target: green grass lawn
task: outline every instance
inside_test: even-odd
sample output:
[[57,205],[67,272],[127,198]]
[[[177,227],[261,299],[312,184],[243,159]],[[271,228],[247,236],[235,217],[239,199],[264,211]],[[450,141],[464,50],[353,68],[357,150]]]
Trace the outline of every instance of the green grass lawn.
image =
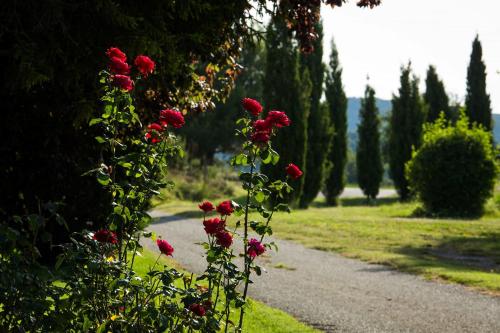
[[[344,199],[341,207],[326,207],[323,202],[317,201],[308,210],[294,210],[292,214],[278,213],[272,225],[275,235],[280,238],[292,240],[303,244],[308,247],[328,251],[334,251],[348,257],[360,259],[372,263],[385,264],[400,270],[422,275],[427,278],[451,281],[500,295],[500,194],[488,203],[486,214],[480,219],[472,220],[413,218],[412,213],[418,205],[414,203],[399,203],[394,198],[380,199],[376,205],[368,206],[363,199]],[[157,207],[170,213],[193,217],[200,216],[195,202],[174,201],[165,203]]]
[[[249,300],[250,306],[246,313],[243,328],[243,332],[276,333],[282,332],[301,333],[313,333],[318,331],[303,324],[293,317],[280,310],[272,308],[260,302],[253,300]],[[145,249],[141,257],[136,257],[134,268],[139,275],[145,275],[149,267],[154,265],[157,255]],[[175,268],[179,269],[179,265],[174,261],[161,256],[160,262]],[[239,316],[239,312],[232,312],[232,321],[237,323]]]

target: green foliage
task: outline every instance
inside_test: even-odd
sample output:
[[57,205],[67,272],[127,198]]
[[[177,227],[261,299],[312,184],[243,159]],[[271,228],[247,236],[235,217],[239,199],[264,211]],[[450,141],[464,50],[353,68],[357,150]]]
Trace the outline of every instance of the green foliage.
[[492,114],[490,98],[486,91],[486,67],[482,59],[482,46],[477,35],[472,44],[472,51],[470,59],[470,63],[467,72],[467,91],[465,103],[467,115],[472,123],[476,123],[482,125],[487,131],[491,131],[492,127]]
[[[71,231],[80,231],[88,220],[99,226],[104,223],[110,198],[92,178],[80,176],[98,161],[100,146],[94,139],[96,129],[87,127],[88,120],[97,115],[99,88],[95,75],[105,56],[104,51],[111,46],[118,46],[128,54],[130,64],[140,52],[151,56],[157,64],[155,73],[145,85],[136,85],[139,114],[144,123],[154,116],[147,110],[164,104],[188,110],[204,110],[211,105],[211,100],[226,95],[236,73],[234,60],[239,53],[241,36],[247,36],[241,29],[247,22],[242,20],[248,3],[244,0],[230,1],[206,1],[198,0],[186,2],[149,0],[140,2],[99,0],[81,2],[76,0],[42,2],[34,0],[3,3],[0,24],[0,39],[5,51],[0,56],[2,62],[0,96],[2,100],[3,119],[0,123],[0,180],[2,187],[0,194],[0,219],[38,210],[38,202],[66,201],[60,212],[68,222]],[[56,224],[49,226],[56,244],[68,241],[68,231]],[[49,253],[49,248],[39,247],[43,253]],[[51,253],[45,257],[48,261],[55,256]]]
[[187,115],[186,120],[186,125],[179,133],[186,138],[187,149],[190,156],[195,156],[201,159],[202,165],[214,163],[214,154],[219,151],[230,152],[238,148],[239,142],[234,140],[235,122],[243,113],[241,106],[241,100],[246,97],[250,97],[257,100],[262,100],[262,90],[265,62],[264,45],[259,41],[252,43],[249,41],[245,44],[238,62],[242,67],[238,75],[233,89],[227,100],[216,103],[215,109],[204,112],[194,112]]
[[382,179],[383,171],[380,148],[380,135],[379,130],[380,122],[378,116],[378,109],[375,102],[375,91],[368,85],[366,89],[360,112],[361,121],[358,127],[358,134],[359,140],[357,150],[357,177],[359,186],[368,199],[375,199],[378,194],[380,183]]
[[[302,169],[306,168],[307,126],[307,120],[309,112],[310,82],[299,80],[299,72],[298,53],[284,22],[280,17],[272,20],[267,31],[266,50],[267,56],[264,86],[263,91],[263,99],[265,107],[284,111],[290,119],[292,126],[281,129],[279,135],[274,139],[274,144],[281,157],[275,166],[263,165],[262,170],[275,180],[283,178],[285,167],[290,163],[294,163]],[[304,176],[292,185],[294,189],[293,200],[300,198],[304,182]]]
[[307,123],[308,130],[307,137],[307,157],[303,192],[299,203],[302,208],[306,208],[316,197],[323,186],[329,148],[333,134],[333,129],[330,123],[328,107],[325,103],[320,103],[321,96],[323,92],[323,87],[325,67],[322,61],[323,51],[322,45],[323,37],[323,32],[322,25],[320,22],[315,29],[318,33],[318,38],[314,44],[314,51],[310,54],[301,54],[300,58],[302,67],[307,69],[311,78],[312,88],[310,98],[310,111]]
[[424,110],[418,88],[418,81],[416,77],[410,79],[411,71],[411,63],[406,66],[401,68],[401,76],[400,81],[399,96],[393,96],[392,103],[393,107],[390,120],[388,149],[389,147],[389,159],[390,175],[394,183],[394,185],[401,199],[404,200],[409,199],[410,193],[408,182],[405,176],[405,164],[412,158],[412,150],[416,149],[420,146],[422,133],[422,125],[425,117]]
[[437,74],[434,66],[430,66],[427,72],[426,83],[426,90],[424,96],[424,100],[427,106],[428,111],[426,121],[429,122],[433,122],[439,118],[442,111],[447,119],[452,119],[452,113],[451,109],[449,105],[449,99],[446,93],[445,88],[443,82],[439,78]]
[[413,158],[407,165],[407,172],[411,187],[418,195],[428,213],[443,216],[466,216],[473,217],[482,214],[485,202],[492,195],[495,184],[497,169],[490,136],[486,130],[476,126],[469,127],[468,118],[462,114],[455,126],[441,118],[434,124],[425,126],[422,146],[415,152]]
[[55,303],[65,293],[54,286],[56,278],[49,269],[39,263],[40,253],[35,244],[51,244],[51,234],[47,232],[47,226],[51,224],[66,225],[57,211],[61,205],[53,203],[40,204],[40,209],[37,213],[20,216],[16,215],[10,218],[7,225],[0,228],[0,332],[50,332],[63,331],[57,320],[50,315]]
[[332,205],[336,205],[339,196],[343,191],[345,184],[345,168],[347,161],[347,101],[342,82],[342,69],[339,62],[337,49],[332,39],[329,67],[329,71],[327,72],[325,93],[329,108],[330,118],[335,132],[333,138],[328,159],[330,166],[330,170],[327,174],[325,186],[325,195],[328,204]]
[[[183,152],[170,129],[184,122],[180,112],[169,110],[161,111],[158,123],[143,129],[130,92],[116,87],[113,76],[108,71],[101,71],[99,80],[102,85],[102,114],[89,122],[100,130],[95,138],[101,147],[101,163],[84,175],[93,175],[96,182],[113,198],[107,209],[106,228],[94,232],[86,230],[72,234],[70,243],[64,245],[55,265],[58,284],[49,269],[39,269],[37,248],[33,245],[37,237],[50,240],[50,234],[43,230],[51,219],[58,223],[63,221],[52,206],[46,206],[51,214],[48,219],[39,214],[13,218],[14,227],[2,229],[0,235],[2,274],[0,281],[1,310],[0,327],[9,332],[20,326],[18,321],[27,321],[19,331],[96,332],[120,331],[131,332],[217,332],[232,325],[238,332],[242,329],[251,274],[261,275],[262,270],[254,261],[255,257],[265,252],[265,248],[276,248],[273,242],[263,243],[265,236],[273,234],[270,223],[275,212],[290,211],[286,203],[293,189],[283,180],[270,180],[268,176],[257,171],[257,164],[277,164],[279,156],[269,142],[252,142],[253,121],[250,115],[237,121],[239,128],[236,133],[244,141],[242,149],[231,161],[233,166],[251,168],[238,174],[247,197],[241,205],[233,201],[225,201],[216,208],[221,219],[208,219],[213,206],[204,209],[203,223],[208,241],[201,243],[206,252],[207,267],[203,274],[194,278],[167,266],[157,267],[161,255],[172,255],[174,249],[164,240],[142,230],[150,221],[147,203],[165,184],[156,180],[175,156],[182,156]],[[142,237],[156,240],[161,254],[143,277],[134,270],[135,257],[142,251]],[[244,268],[242,272],[234,262],[236,256],[231,245],[240,225],[244,228],[242,240],[244,251]],[[233,214],[243,218],[230,233],[227,228],[226,219]],[[240,311],[238,324],[232,322],[229,315],[236,309]],[[257,233],[259,240],[250,238],[250,229]],[[260,214],[260,218],[248,219],[251,212]],[[277,129],[271,129],[270,137],[276,133]],[[38,279],[35,283],[24,278]],[[136,83],[141,77],[134,77]],[[25,292],[31,293],[23,298]]]

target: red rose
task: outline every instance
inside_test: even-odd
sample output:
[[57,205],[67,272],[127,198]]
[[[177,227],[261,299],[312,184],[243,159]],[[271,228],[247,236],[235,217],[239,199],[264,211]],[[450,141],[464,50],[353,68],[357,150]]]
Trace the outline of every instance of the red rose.
[[253,258],[260,255],[264,253],[266,249],[265,248],[262,244],[261,242],[254,238],[253,238],[249,240],[248,245],[248,252],[249,256]]
[[225,225],[224,221],[218,218],[214,218],[212,219],[208,219],[204,221],[203,222],[204,228],[207,234],[209,234],[213,235],[224,230]]
[[99,241],[97,242],[105,243],[116,244],[118,241],[116,233],[109,230],[103,229],[101,229],[94,233],[93,238],[93,239]]
[[145,137],[146,141],[150,142],[153,144],[154,144],[158,143],[162,141],[160,136],[157,131],[153,131],[149,130],[145,135]]
[[161,253],[167,255],[167,256],[171,256],[173,254],[174,250],[174,249],[167,241],[160,239],[159,238],[156,242],[159,249]]
[[159,124],[157,123],[154,123],[150,124],[146,127],[150,130],[155,130],[159,132],[161,132],[165,129]]
[[154,71],[155,67],[155,62],[151,60],[148,56],[140,55],[138,56],[137,56],[134,62],[135,65],[143,76],[146,77]]
[[270,132],[269,132],[259,131],[261,132],[256,132],[252,133],[250,138],[252,142],[257,143],[267,143],[270,139]]
[[267,143],[270,139],[272,131],[272,125],[266,120],[258,119],[260,120],[256,120],[253,124],[253,130],[250,138],[252,142],[257,143]]
[[106,54],[108,57],[110,59],[114,57],[118,58],[124,62],[126,62],[127,58],[125,54],[118,48],[114,47],[110,47],[106,52]]
[[223,216],[225,215],[229,216],[230,215],[234,212],[234,207],[233,209],[231,201],[228,200],[228,201],[221,202],[217,207],[216,209],[219,214]]
[[268,114],[266,118],[266,121],[270,123],[273,126],[279,128],[287,126],[289,126],[291,122],[287,115],[284,112],[280,111],[273,110],[268,113]]
[[286,172],[291,178],[295,180],[299,178],[303,175],[303,173],[299,168],[299,167],[292,163],[290,163],[286,168]]
[[134,82],[133,82],[129,76],[117,74],[112,76],[112,83],[117,87],[123,90],[130,91],[133,89]]
[[194,303],[196,304],[194,304],[190,305],[189,308],[190,311],[199,316],[205,316],[206,312],[206,311],[203,305]]
[[230,233],[226,231],[223,231],[216,234],[216,243],[221,246],[227,248],[229,248],[231,245],[233,241],[233,237]]
[[117,57],[112,57],[110,60],[110,71],[114,74],[128,75],[130,72],[130,67],[126,62],[121,59]]
[[161,111],[160,112],[160,120],[164,122],[165,124],[173,126],[175,128],[181,128],[185,123],[184,117],[183,116],[181,112],[170,109],[166,109]]
[[272,129],[272,124],[269,123],[269,121],[261,119],[257,119],[253,124],[253,130],[257,132],[260,131],[271,131]]
[[242,103],[243,108],[252,114],[252,115],[257,116],[261,113],[263,108],[261,104],[257,101],[253,99],[249,98],[243,98]]
[[215,209],[214,205],[210,202],[209,201],[205,201],[198,205],[199,208],[206,213],[213,211]]

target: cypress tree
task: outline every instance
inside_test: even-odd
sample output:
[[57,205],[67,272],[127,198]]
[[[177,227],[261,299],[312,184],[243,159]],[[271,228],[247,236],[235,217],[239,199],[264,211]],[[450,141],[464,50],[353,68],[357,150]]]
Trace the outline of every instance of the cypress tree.
[[[266,63],[265,78],[263,86],[263,101],[266,109],[276,109],[286,112],[291,121],[291,126],[280,129],[279,133],[273,140],[273,146],[280,155],[280,159],[277,165],[263,165],[262,169],[273,179],[284,179],[286,165],[293,163],[306,171],[307,124],[310,89],[310,80],[299,80],[299,59],[297,50],[292,42],[290,33],[283,19],[278,17],[273,19],[268,27],[266,45]],[[303,187],[305,176],[290,183],[295,189],[292,200],[300,198]]]
[[400,81],[399,96],[393,96],[392,103],[392,111],[390,120],[389,139],[389,155],[390,174],[401,200],[407,200],[410,196],[410,192],[407,180],[405,176],[405,164],[412,158],[412,149],[417,149],[420,145],[422,133],[422,125],[425,117],[424,108],[418,89],[418,79],[415,77],[411,78],[411,64],[409,63],[406,67],[402,67]]
[[331,168],[327,175],[325,186],[325,193],[327,204],[332,205],[337,205],[338,197],[342,192],[345,185],[345,179],[344,175],[347,158],[347,99],[343,89],[342,78],[342,69],[339,62],[337,49],[333,40],[331,41],[331,52],[329,64],[329,70],[327,71],[325,96],[329,106],[329,111],[331,122],[335,131],[332,141],[328,159]]
[[330,122],[327,105],[319,103],[323,92],[323,87],[325,66],[322,61],[323,51],[322,43],[323,37],[323,30],[321,22],[316,25],[318,37],[314,44],[314,52],[310,54],[301,54],[300,58],[302,67],[308,70],[311,79],[312,89],[309,97],[310,103],[310,110],[308,120],[308,144],[306,157],[307,157],[304,187],[302,195],[299,203],[302,208],[307,208],[310,203],[314,200],[321,189],[324,179],[328,150],[333,132],[330,128]]
[[470,59],[470,62],[467,73],[467,91],[465,103],[466,109],[466,113],[472,123],[474,122],[483,126],[487,131],[491,131],[492,127],[492,114],[490,98],[486,91],[486,67],[482,59],[482,47],[477,34],[472,45],[472,51]]
[[380,135],[379,130],[380,122],[378,114],[378,109],[376,105],[374,89],[367,85],[364,97],[361,102],[360,118],[360,123],[358,126],[358,143],[356,159],[357,167],[357,177],[359,186],[368,199],[375,199],[378,194],[380,183],[382,179],[383,171],[380,148]]
[[452,119],[451,110],[449,104],[449,99],[446,93],[444,85],[437,75],[435,67],[431,65],[428,69],[426,79],[426,90],[424,96],[424,100],[427,106],[428,113],[427,114],[427,122],[433,122],[439,118],[441,112],[444,112],[446,119]]

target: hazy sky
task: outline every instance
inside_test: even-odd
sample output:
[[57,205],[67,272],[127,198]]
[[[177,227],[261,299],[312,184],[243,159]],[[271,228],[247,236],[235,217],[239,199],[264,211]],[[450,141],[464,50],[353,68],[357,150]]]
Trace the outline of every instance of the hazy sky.
[[466,73],[474,37],[478,34],[483,47],[483,56],[487,69],[487,90],[491,97],[493,112],[500,113],[500,38],[500,0],[383,0],[381,6],[373,9],[359,9],[354,0],[341,7],[333,10],[329,7],[322,8],[325,37],[324,61],[328,61],[330,50],[330,39],[334,36],[343,70],[343,78],[347,96],[363,96],[367,73],[370,78],[370,83],[375,89],[378,97],[388,99],[397,91],[399,84],[400,66],[411,60],[414,71],[420,78],[421,91],[423,92],[426,71],[429,64],[435,65],[439,76],[443,79],[447,92],[463,102],[466,89]]

